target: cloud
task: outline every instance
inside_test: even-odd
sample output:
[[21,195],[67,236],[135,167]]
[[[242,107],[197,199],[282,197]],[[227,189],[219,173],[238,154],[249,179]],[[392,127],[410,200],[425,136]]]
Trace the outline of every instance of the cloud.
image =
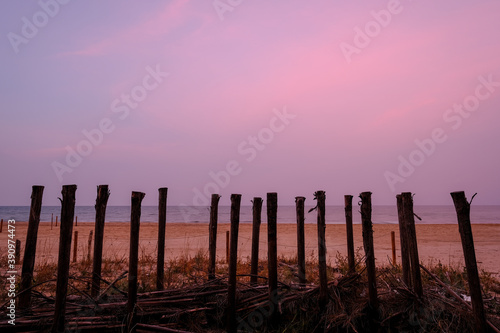
[[140,50],[138,46],[154,39],[167,36],[171,34],[184,23],[189,14],[188,9],[189,0],[175,0],[165,5],[163,9],[157,13],[153,17],[149,16],[144,20],[137,24],[133,25],[110,36],[105,37],[101,40],[93,43],[75,51],[69,51],[58,54],[59,57],[74,56],[100,56],[107,55],[111,53],[127,51],[131,49]]

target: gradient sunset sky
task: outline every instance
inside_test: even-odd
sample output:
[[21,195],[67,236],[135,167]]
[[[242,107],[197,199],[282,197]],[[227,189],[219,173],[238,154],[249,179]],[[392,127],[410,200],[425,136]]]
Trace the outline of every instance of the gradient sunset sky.
[[[469,198],[477,191],[476,204],[500,204],[499,170],[500,114],[500,1],[430,0],[374,1],[294,0],[256,1],[219,0],[126,1],[68,0],[14,1],[0,2],[1,61],[0,92],[0,205],[29,205],[32,185],[45,185],[43,205],[57,205],[62,184],[77,184],[77,205],[94,205],[97,184],[110,184],[110,205],[129,205],[131,190],[146,192],[143,205],[156,205],[159,187],[169,187],[168,204],[202,204],[214,189],[223,196],[220,203],[228,206],[230,193],[242,193],[242,204],[249,205],[252,197],[278,191],[280,205],[294,205],[294,196],[306,196],[310,205],[315,190],[326,190],[328,205],[343,205],[343,195],[372,191],[374,204],[395,204],[395,194],[406,191],[416,192],[415,204],[453,204],[449,192],[464,190]],[[93,133],[93,144],[83,132]]]

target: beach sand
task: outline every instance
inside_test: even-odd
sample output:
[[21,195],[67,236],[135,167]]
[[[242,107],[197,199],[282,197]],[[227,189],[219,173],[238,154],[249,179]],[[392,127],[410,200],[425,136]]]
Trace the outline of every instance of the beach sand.
[[[457,225],[416,225],[420,261],[425,265],[441,263],[447,265],[463,266],[463,253]],[[208,254],[208,223],[166,223],[166,259],[185,256],[193,256],[201,251]],[[478,267],[500,278],[500,224],[474,224],[472,227]],[[105,225],[103,253],[109,259],[128,257],[130,229],[129,223],[117,222],[109,222]],[[377,265],[387,264],[392,256],[391,251],[391,230],[396,234],[397,263],[401,263],[400,256],[399,230],[398,225],[374,224],[374,246]],[[52,230],[49,222],[41,222],[38,233],[36,264],[44,262],[57,262],[59,237],[59,228],[54,225]],[[330,264],[334,265],[338,252],[343,256],[347,255],[345,225],[335,224],[327,224],[326,231],[327,255]],[[296,257],[296,224],[278,224],[278,256]],[[142,223],[140,230],[140,255],[148,254],[156,257],[158,224],[154,223]],[[89,231],[94,229],[94,222],[79,222],[72,230],[78,232],[78,261],[87,258]],[[239,232],[238,257],[245,261],[250,259],[252,224],[240,224]],[[305,224],[306,257],[317,257],[317,228],[315,224]],[[226,260],[226,233],[231,225],[225,223],[218,225],[217,244],[217,255],[219,260]],[[16,222],[15,239],[21,240],[21,258],[23,257],[27,226],[27,222]],[[260,258],[267,259],[267,224],[262,224],[260,236]],[[354,239],[355,247],[363,256],[361,224],[354,226]],[[3,231],[0,235],[0,253],[7,254],[7,226],[4,220]]]

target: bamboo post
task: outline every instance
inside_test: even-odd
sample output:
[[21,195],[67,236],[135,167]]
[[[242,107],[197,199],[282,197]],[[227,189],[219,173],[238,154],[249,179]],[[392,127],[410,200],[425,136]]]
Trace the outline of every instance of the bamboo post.
[[139,239],[141,208],[141,203],[145,195],[143,192],[132,192],[131,203],[131,215],[130,238],[129,264],[128,285],[128,299],[127,304],[128,322],[127,320],[128,328],[128,332],[133,332],[136,319],[135,314],[137,300],[138,278],[138,261]]
[[347,240],[347,244],[348,264],[349,272],[354,274],[355,270],[355,258],[353,228],[352,204],[353,195],[344,195],[345,207],[346,230]]
[[0,233],[2,233],[3,229],[3,219],[1,219],[0,224]]
[[229,263],[230,245],[229,246],[230,238],[230,232],[228,231],[226,231],[226,263]]
[[271,192],[273,193],[267,193],[267,214],[268,222],[267,220],[268,230],[268,268],[269,304],[270,308],[269,321],[271,327],[275,327],[279,325],[279,311],[275,303],[277,302],[278,296],[277,258],[277,218],[278,198],[277,193]]
[[99,294],[100,290],[100,283],[102,260],[103,244],[105,217],[107,203],[110,193],[107,185],[99,185],[97,189],[97,194],[95,208],[96,212],[95,219],[95,238],[94,242],[93,265],[92,279],[91,296],[96,298]]
[[452,192],[451,194],[457,214],[457,217],[464,255],[468,279],[469,289],[471,296],[472,309],[474,314],[476,331],[479,332],[486,332],[486,320],[479,277],[475,252],[470,217],[470,203],[468,202],[464,192],[460,191],[461,192]]
[[73,258],[73,262],[75,262],[77,261],[77,257],[78,241],[78,231],[74,231],[74,243]]
[[215,279],[216,261],[217,237],[218,210],[218,206],[220,195],[216,194],[212,194],[211,199],[210,215],[209,230],[209,259],[208,276],[209,280]]
[[296,207],[297,229],[297,247],[298,269],[298,275],[300,286],[304,287],[307,281],[306,279],[305,264],[305,244],[304,223],[305,219],[304,215],[304,211],[305,197],[295,197]]
[[392,256],[392,265],[395,266],[396,264],[396,251],[395,236],[395,232],[393,231],[391,231],[391,238]]
[[228,323],[228,332],[234,333],[237,332],[236,313],[236,284],[237,262],[238,231],[239,227],[240,206],[241,200],[241,194],[231,194],[231,211],[230,215],[231,223],[230,256],[229,265],[228,288],[228,303],[227,307]]
[[405,192],[401,194],[403,207],[404,218],[406,226],[407,235],[409,251],[410,267],[410,272],[413,290],[418,297],[422,297],[423,293],[422,283],[421,278],[419,257],[415,226],[414,214],[413,209],[413,200],[411,192]]
[[325,213],[325,204],[326,196],[324,191],[316,191],[315,194],[315,198],[317,201],[317,226],[318,242],[319,276],[320,284],[319,299],[320,309],[327,305],[329,299],[327,285],[327,277],[326,254],[326,245],[325,232],[326,228]]
[[54,319],[52,328],[52,332],[63,332],[65,328],[65,321],[66,299],[68,283],[70,261],[71,243],[75,202],[75,194],[77,187],[76,185],[64,185],[62,189],[62,198],[61,202],[62,206],[61,211],[61,220],[59,244],[58,266],[58,270],[56,288],[56,294],[54,315]]
[[44,186],[32,186],[31,204],[28,227],[22,268],[20,288],[20,291],[26,290],[25,292],[19,295],[19,305],[20,309],[26,309],[30,307],[31,299],[31,292],[30,288],[33,280],[33,274],[35,263],[36,253],[37,237],[40,219],[40,215],[41,209]]
[[257,281],[258,270],[259,254],[260,227],[261,223],[262,202],[263,202],[262,198],[258,197],[254,197],[253,202],[252,212],[253,216],[252,241],[251,260],[251,273],[250,282],[255,284]]
[[89,234],[88,243],[87,252],[88,250],[87,257],[87,261],[90,262],[91,260],[91,248],[93,236],[93,230],[90,230]]
[[360,194],[361,202],[361,211],[363,243],[365,254],[365,259],[368,281],[369,303],[373,310],[378,311],[378,304],[376,280],[376,271],[374,250],[373,243],[373,232],[371,216],[372,216],[371,192],[364,192]]
[[18,239],[16,239],[15,246],[15,258],[16,262],[19,262],[20,258],[21,246],[21,241]]
[[156,286],[157,290],[164,290],[164,272],[165,250],[165,243],[166,223],[167,201],[168,188],[164,187],[158,189],[159,193],[158,218],[158,244],[157,263],[157,267]]
[[399,193],[396,197],[397,201],[398,220],[399,224],[400,238],[401,256],[402,268],[402,277],[403,281],[407,286],[412,287],[410,269],[411,271],[408,243],[409,245],[408,238],[408,234],[404,216],[404,211],[403,206],[402,197]]

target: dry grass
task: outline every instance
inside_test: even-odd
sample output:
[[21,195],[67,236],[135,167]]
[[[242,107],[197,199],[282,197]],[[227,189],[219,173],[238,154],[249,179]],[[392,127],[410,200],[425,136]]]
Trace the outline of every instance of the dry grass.
[[[208,262],[208,251],[200,249],[194,256],[190,256],[187,251],[179,256],[165,261],[165,288],[169,289],[189,286],[202,283],[207,280]],[[431,261],[425,266],[441,280],[453,288],[467,294],[467,275],[464,269],[458,265],[443,265],[440,261],[436,262]],[[33,285],[40,284],[35,290],[48,295],[55,295],[55,281],[57,274],[57,264],[42,259],[36,263]],[[139,259],[139,292],[155,291],[156,287],[156,255],[141,249]],[[112,281],[128,269],[128,258],[124,256],[111,255],[104,256],[102,263],[102,278],[108,281]],[[278,259],[278,280],[285,284],[297,283],[297,258],[281,256]],[[92,270],[92,262],[87,260],[81,260],[71,264],[70,275],[77,280],[86,281],[90,279]],[[335,263],[329,262],[327,268],[328,279],[331,280],[347,274],[348,270],[347,258],[337,253]],[[480,274],[483,289],[485,293],[494,297],[500,293],[500,281],[491,274],[482,270]],[[312,251],[306,259],[306,279],[310,284],[319,284],[317,258]],[[238,258],[237,267],[238,274],[243,276],[237,278],[241,282],[249,282],[249,277],[244,276],[250,274],[250,258]],[[228,264],[224,260],[217,260],[216,274],[220,276],[227,275]],[[7,299],[7,280],[3,277],[0,281],[0,302],[4,303]],[[356,253],[357,272],[364,269],[362,252],[362,248],[357,248]],[[264,277],[268,276],[267,261],[259,260],[259,275]],[[401,274],[401,265],[387,267],[379,267],[379,271],[389,269],[395,274]],[[0,256],[0,267],[7,267],[7,256]],[[126,290],[126,280],[122,280],[117,285],[121,290]],[[422,274],[423,284],[430,283],[429,276]],[[88,289],[88,283],[83,287],[83,291]],[[81,283],[76,283],[76,287],[82,287]],[[20,272],[21,265],[18,265],[18,272]],[[70,289],[69,294],[73,293]]]
[[[331,327],[326,331],[351,332],[367,329],[365,321],[371,316],[366,307],[366,278],[362,273],[364,269],[362,249],[356,250],[357,275],[348,275],[347,258],[338,253],[334,262],[329,262],[327,270],[330,292],[332,299],[327,308],[319,309],[317,305],[317,296],[314,288],[308,292],[291,295],[282,310],[284,320],[277,332],[300,332],[311,331],[319,327]],[[380,316],[382,324],[397,330],[418,331],[418,327],[425,327],[424,331],[435,332],[453,332],[459,329],[466,330],[470,329],[470,313],[451,299],[445,299],[442,291],[426,274],[422,274],[425,293],[424,307],[420,306],[400,282],[401,266],[390,266],[378,267],[378,285],[381,304]],[[208,260],[208,251],[199,250],[195,255],[189,255],[187,250],[178,257],[165,261],[165,288],[171,290],[187,289],[207,282]],[[467,275],[459,265],[443,265],[440,261],[426,264],[430,271],[460,295],[468,295]],[[92,264],[89,260],[81,260],[71,265],[68,297],[79,297],[89,292]],[[142,248],[140,252],[139,262],[138,293],[145,293],[156,290],[156,256]],[[35,291],[50,297],[55,296],[57,265],[43,260],[36,265],[34,279]],[[500,282],[489,273],[482,271],[480,276],[485,296],[485,306],[489,314],[500,318],[500,303],[497,296],[500,291]],[[113,281],[128,269],[128,257],[110,254],[104,257],[102,265],[102,278],[107,281]],[[297,286],[297,258],[278,257],[278,280],[285,286]],[[306,276],[309,287],[319,284],[317,258],[312,251],[306,262]],[[250,267],[250,258],[239,258],[237,263],[238,281],[241,285],[247,285],[249,281]],[[225,260],[218,260],[216,274],[222,278],[226,278],[228,266]],[[2,304],[8,299],[6,277],[0,280],[0,300]],[[259,264],[259,276],[266,277],[268,273],[266,260],[261,260]],[[127,292],[127,279],[122,279],[115,284],[118,289]],[[224,309],[224,294],[212,301],[219,303],[219,308]],[[0,267],[7,267],[7,257],[0,257]],[[106,297],[120,296],[118,291],[111,289]],[[219,312],[217,326],[222,325],[224,312]],[[263,326],[255,331],[270,332],[273,331]],[[208,330],[207,326],[198,328],[202,331]],[[288,288],[288,293],[297,289]],[[266,280],[262,278],[261,283],[265,284]],[[194,318],[186,317],[188,321]]]

